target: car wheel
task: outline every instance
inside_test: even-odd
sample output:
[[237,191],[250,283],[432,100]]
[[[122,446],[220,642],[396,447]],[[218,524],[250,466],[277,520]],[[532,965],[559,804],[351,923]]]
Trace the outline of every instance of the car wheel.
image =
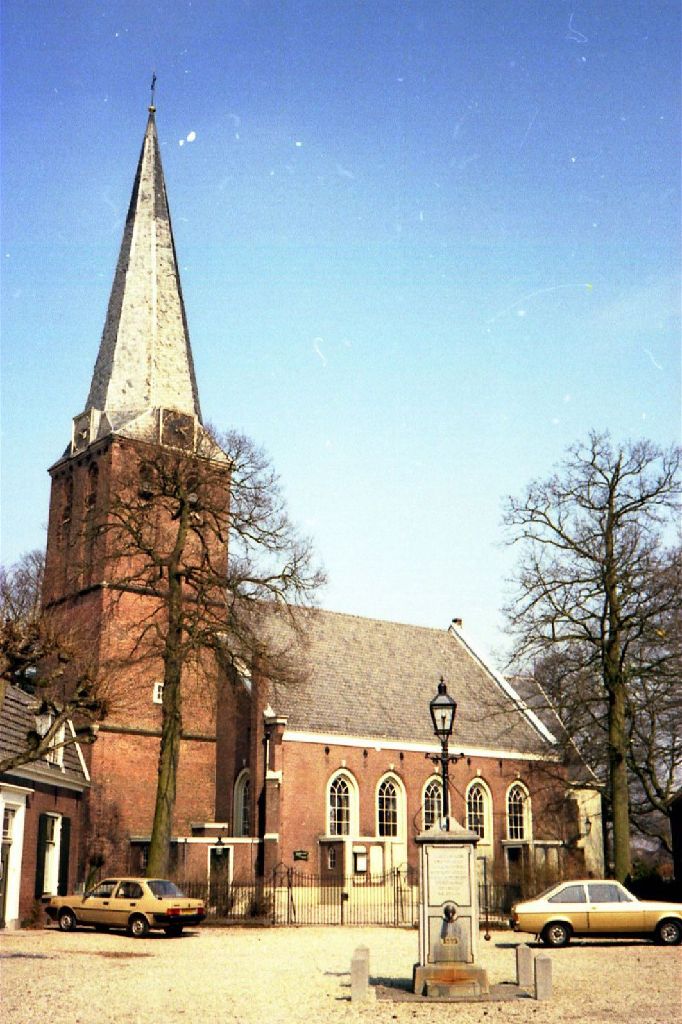
[[141,915],[135,915],[129,920],[128,929],[131,936],[135,938],[143,938],[147,936],[149,932],[149,924],[146,918]]
[[659,923],[656,928],[655,935],[656,941],[662,945],[678,945],[682,940],[682,925],[678,922],[674,920],[666,920]]
[[68,932],[75,930],[77,921],[74,912],[69,908],[65,908],[60,911],[58,919],[58,924],[61,931]]
[[165,933],[168,937],[177,937],[181,935],[183,930],[183,925],[173,924],[164,929]]
[[541,938],[544,944],[549,947],[558,948],[568,945],[571,933],[569,926],[561,922],[551,922],[545,926],[541,934]]

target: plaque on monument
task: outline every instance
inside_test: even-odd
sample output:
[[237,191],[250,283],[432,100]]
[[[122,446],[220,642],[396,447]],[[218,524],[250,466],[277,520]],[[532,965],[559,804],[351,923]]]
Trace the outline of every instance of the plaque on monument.
[[445,847],[434,847],[426,849],[427,867],[427,896],[429,906],[440,906],[452,900],[457,906],[468,906],[472,905],[470,878],[470,852],[469,848]]

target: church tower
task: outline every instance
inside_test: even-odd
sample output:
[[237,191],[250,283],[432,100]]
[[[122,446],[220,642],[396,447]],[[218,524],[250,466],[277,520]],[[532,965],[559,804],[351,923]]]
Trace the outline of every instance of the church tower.
[[[153,818],[160,736],[163,665],[160,653],[140,656],[141,640],[157,612],[144,586],[135,583],[135,572],[122,573],[122,554],[112,550],[105,525],[113,506],[155,454],[168,449],[199,453],[212,467],[227,510],[229,498],[227,462],[203,427],[153,107],[149,112],[99,350],[84,410],[74,417],[70,442],[61,459],[50,469],[52,482],[43,601],[45,612],[92,654],[110,710],[89,753],[92,784],[88,799],[82,869],[84,874],[103,857],[105,871],[141,871]],[[206,669],[207,679],[192,678],[189,692],[183,675],[183,732],[174,819],[176,833],[189,835],[191,821],[214,820],[216,727],[214,666]],[[151,497],[148,516],[161,522],[161,514]],[[226,540],[215,557],[227,560]]]

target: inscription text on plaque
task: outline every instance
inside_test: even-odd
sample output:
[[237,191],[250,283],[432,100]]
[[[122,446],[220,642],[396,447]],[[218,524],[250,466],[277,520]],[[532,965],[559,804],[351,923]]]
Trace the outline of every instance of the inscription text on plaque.
[[472,902],[470,882],[470,848],[430,847],[427,851],[427,873],[428,905],[433,906],[440,906],[451,900],[458,906],[470,906]]

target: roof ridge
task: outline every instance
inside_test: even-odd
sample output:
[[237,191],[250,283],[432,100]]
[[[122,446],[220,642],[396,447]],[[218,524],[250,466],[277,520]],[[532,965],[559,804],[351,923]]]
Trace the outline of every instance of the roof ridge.
[[309,609],[313,614],[321,612],[326,615],[355,619],[365,622],[373,622],[378,624],[421,630],[427,632],[438,633],[446,636],[451,635],[449,627],[445,628],[441,627],[428,626],[390,619],[385,619],[373,616],[360,615],[356,613],[345,612],[332,609],[322,608],[317,606]]

